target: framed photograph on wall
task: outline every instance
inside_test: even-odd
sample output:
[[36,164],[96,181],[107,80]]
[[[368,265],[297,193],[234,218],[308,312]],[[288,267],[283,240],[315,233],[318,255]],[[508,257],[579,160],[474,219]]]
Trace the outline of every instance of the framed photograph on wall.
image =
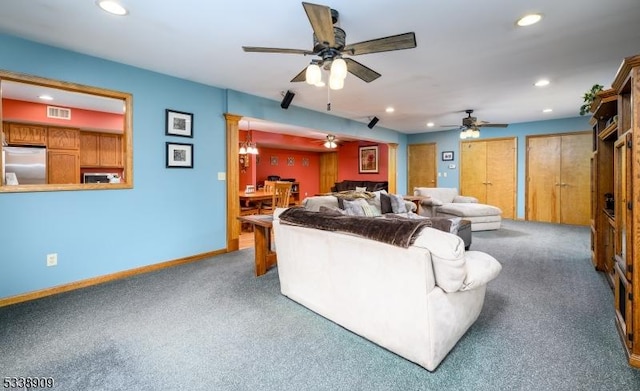
[[379,173],[378,162],[378,146],[366,146],[364,147],[359,147],[359,173]]
[[168,135],[186,137],[193,137],[193,114],[189,113],[166,109],[166,130],[165,134]]
[[443,151],[442,154],[442,161],[453,161],[454,159],[454,152],[452,151]]
[[176,143],[166,142],[166,168],[193,168],[193,144]]

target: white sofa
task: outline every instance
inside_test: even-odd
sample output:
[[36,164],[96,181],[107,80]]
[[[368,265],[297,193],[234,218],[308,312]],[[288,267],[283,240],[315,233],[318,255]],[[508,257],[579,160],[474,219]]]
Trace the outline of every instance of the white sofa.
[[421,203],[419,214],[426,216],[457,217],[471,221],[471,227],[472,231],[492,230],[499,229],[501,225],[501,209],[495,206],[479,203],[475,197],[459,196],[457,188],[446,188],[414,187],[414,196],[426,197]]
[[485,252],[465,251],[462,239],[455,235],[430,228],[423,228],[411,246],[404,248],[353,235],[286,224],[278,218],[283,209],[277,209],[273,224],[278,261],[278,272],[282,294],[351,331],[431,371],[435,369],[478,317],[482,309],[487,283],[497,276],[502,268],[499,262]]

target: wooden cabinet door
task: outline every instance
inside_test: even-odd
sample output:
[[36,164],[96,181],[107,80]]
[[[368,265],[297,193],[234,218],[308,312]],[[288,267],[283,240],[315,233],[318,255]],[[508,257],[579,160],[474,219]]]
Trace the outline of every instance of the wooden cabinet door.
[[40,145],[46,145],[47,139],[47,128],[40,126],[25,124],[9,124],[8,130],[9,130],[7,139],[10,144]]
[[463,141],[461,145],[460,170],[461,170],[460,185],[460,195],[476,197],[480,203],[487,203],[487,141]]
[[99,142],[98,135],[94,133],[88,132],[80,132],[80,162],[81,166],[99,166]]
[[487,141],[487,167],[486,204],[493,205],[499,207],[502,211],[502,218],[512,219],[516,217],[516,196],[517,192],[516,173],[516,154],[517,156],[516,138]]
[[53,149],[66,149],[75,150],[79,149],[80,145],[79,130],[75,129],[48,127],[48,148]]
[[416,144],[408,146],[408,183],[407,195],[413,195],[413,187],[437,187],[436,143],[428,143],[426,144]]
[[589,225],[590,221],[590,159],[592,151],[592,140],[590,134],[573,134],[561,136],[561,168],[560,177],[561,181],[560,192],[560,216],[562,224],[585,225]]
[[80,183],[80,174],[79,155],[78,151],[66,150],[50,150],[47,153],[47,168],[48,184],[75,184]]
[[121,135],[101,134],[99,138],[99,166],[118,167],[122,166],[122,150]]

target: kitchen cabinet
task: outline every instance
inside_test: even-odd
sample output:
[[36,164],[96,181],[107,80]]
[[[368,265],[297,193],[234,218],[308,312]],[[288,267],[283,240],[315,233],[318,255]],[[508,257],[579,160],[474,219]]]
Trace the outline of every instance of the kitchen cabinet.
[[49,149],[55,149],[78,150],[80,145],[79,136],[79,129],[62,128],[50,127],[48,129],[48,141],[47,145]]
[[80,183],[80,175],[79,152],[76,150],[63,150],[49,149],[47,153],[47,176],[49,184],[76,184]]
[[6,139],[9,144],[32,145],[39,145],[46,146],[47,142],[47,127],[42,126],[27,124],[10,123],[5,127]]
[[123,167],[122,139],[122,135],[93,132],[83,132],[80,132],[80,165],[83,167]]

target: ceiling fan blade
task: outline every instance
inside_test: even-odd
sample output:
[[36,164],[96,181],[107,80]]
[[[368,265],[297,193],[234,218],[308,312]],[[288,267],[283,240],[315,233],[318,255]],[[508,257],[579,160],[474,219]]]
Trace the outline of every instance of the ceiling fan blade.
[[414,48],[417,46],[414,32],[406,33],[377,39],[346,45],[342,52],[347,52],[352,55],[357,55],[381,52]]
[[368,83],[380,77],[382,75],[377,72],[369,68],[354,60],[349,58],[344,58],[347,65],[347,70],[354,75],[359,78]]
[[297,74],[291,81],[292,82],[305,82],[306,80],[306,69],[307,69],[306,67],[302,69],[302,71]]
[[317,40],[321,43],[325,43],[330,47],[335,47],[335,38],[331,13],[331,9],[326,6],[303,2],[302,3]]
[[307,50],[295,49],[279,48],[259,47],[243,46],[242,49],[246,52],[274,53],[294,54],[313,55],[313,52]]
[[476,127],[498,127],[503,128],[508,127],[508,124],[504,124],[488,123],[483,123],[481,124],[477,124]]

